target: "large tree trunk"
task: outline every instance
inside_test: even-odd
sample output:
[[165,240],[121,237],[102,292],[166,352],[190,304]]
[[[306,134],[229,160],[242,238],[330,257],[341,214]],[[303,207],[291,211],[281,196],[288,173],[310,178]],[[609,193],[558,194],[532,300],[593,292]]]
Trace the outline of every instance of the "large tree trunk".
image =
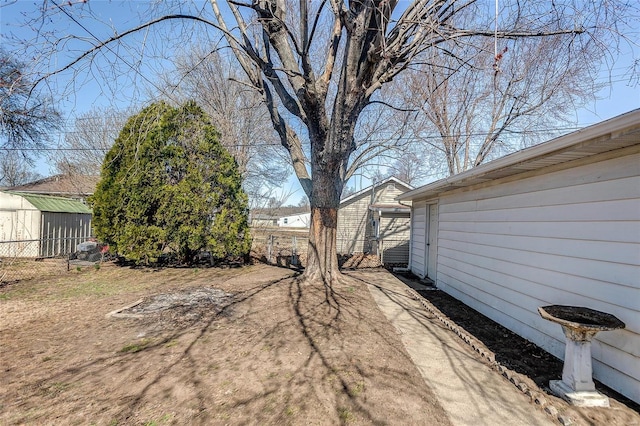
[[340,278],[336,246],[337,224],[337,207],[331,208],[311,207],[311,217],[307,263],[304,275],[305,279],[316,281],[320,280],[330,285]]
[[341,277],[338,264],[336,244],[338,211],[342,189],[344,185],[343,177],[343,160],[332,152],[323,151],[319,152],[314,149],[312,155],[316,158],[311,167],[313,179],[310,199],[311,217],[307,263],[305,269],[304,278],[308,280],[321,280],[326,285],[331,285]]

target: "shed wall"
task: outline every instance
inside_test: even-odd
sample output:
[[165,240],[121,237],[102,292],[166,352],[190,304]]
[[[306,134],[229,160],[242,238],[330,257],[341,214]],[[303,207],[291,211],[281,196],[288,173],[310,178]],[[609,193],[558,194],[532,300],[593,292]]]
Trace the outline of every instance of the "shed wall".
[[41,212],[24,197],[15,194],[0,192],[0,257],[48,257],[66,255],[74,251],[77,245],[91,237],[91,214],[81,213],[51,212]]
[[32,205],[22,197],[17,195],[0,192],[0,257],[37,257],[40,249],[39,235],[40,223],[40,212]]
[[76,251],[76,246],[81,243],[88,240],[91,236],[91,214],[66,213],[42,212],[42,219],[41,237],[42,243],[39,256],[44,257],[49,257],[66,255]]
[[409,258],[410,219],[407,212],[403,214],[388,214],[384,215],[380,218],[379,229],[379,247],[382,263],[389,264],[408,264]]
[[[536,310],[540,305],[558,304],[584,306],[614,314],[626,324],[626,329],[599,333],[593,343],[593,377],[640,403],[640,251],[640,153],[513,181],[491,184],[457,193],[441,194],[439,202],[437,285],[443,290],[559,357],[564,358],[564,337],[558,325],[542,319]],[[412,270],[420,276],[420,246],[424,246],[421,221],[423,204],[414,204]]]
[[372,214],[368,207],[373,204],[397,204],[396,197],[404,193],[408,189],[394,182],[387,182],[387,183],[377,186],[374,191],[368,191],[353,199],[341,203],[338,213],[337,240],[337,249],[338,253],[371,253],[375,245],[372,240],[375,236],[375,231],[372,221]]

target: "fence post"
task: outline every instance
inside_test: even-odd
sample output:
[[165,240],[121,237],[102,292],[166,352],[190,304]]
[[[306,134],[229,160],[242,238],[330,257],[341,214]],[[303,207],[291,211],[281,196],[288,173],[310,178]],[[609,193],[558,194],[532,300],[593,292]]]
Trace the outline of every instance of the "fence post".
[[292,253],[291,264],[293,265],[298,265],[296,252],[297,247],[296,242],[297,244],[296,236],[293,236],[292,239]]
[[267,247],[267,259],[268,263],[272,263],[272,251],[273,239],[273,235],[269,235]]

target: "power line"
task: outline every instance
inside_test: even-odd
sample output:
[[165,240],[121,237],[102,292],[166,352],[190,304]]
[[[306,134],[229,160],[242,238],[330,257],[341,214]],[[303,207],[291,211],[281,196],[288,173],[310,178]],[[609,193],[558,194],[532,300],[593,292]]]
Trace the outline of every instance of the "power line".
[[[549,129],[532,131],[531,130],[517,131],[509,131],[507,135],[520,136],[540,136],[554,134],[561,132],[567,132],[580,130],[585,127],[558,127]],[[59,152],[66,152],[101,151],[106,152],[111,148],[64,148],[60,147],[52,148],[8,148],[0,147],[0,151],[36,151]],[[444,138],[439,135],[426,135],[418,137],[384,138],[366,138],[360,142],[382,142],[394,140],[408,142],[419,142],[429,140],[440,140]],[[453,135],[455,137],[461,138],[468,137],[484,137],[492,134],[488,132],[478,132],[474,133]],[[255,143],[250,145],[255,147],[272,146],[281,146],[280,143],[275,142],[273,143]],[[238,148],[248,146],[245,144],[234,144],[230,145],[225,145],[226,148]]]

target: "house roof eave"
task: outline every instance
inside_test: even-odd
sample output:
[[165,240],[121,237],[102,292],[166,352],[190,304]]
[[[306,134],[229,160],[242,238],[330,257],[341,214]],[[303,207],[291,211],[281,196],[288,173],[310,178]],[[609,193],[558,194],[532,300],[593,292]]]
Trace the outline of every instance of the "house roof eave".
[[462,188],[555,165],[630,146],[640,144],[640,108],[627,113],[537,145],[521,150],[455,175],[436,181],[400,195],[397,199],[403,201],[434,198],[443,193]]
[[415,189],[414,187],[406,183],[395,177],[391,176],[391,177],[384,179],[384,180],[369,186],[345,198],[340,201],[340,206],[362,195],[370,192],[373,188],[381,186],[387,183],[392,181],[401,185],[409,189],[410,191]]

